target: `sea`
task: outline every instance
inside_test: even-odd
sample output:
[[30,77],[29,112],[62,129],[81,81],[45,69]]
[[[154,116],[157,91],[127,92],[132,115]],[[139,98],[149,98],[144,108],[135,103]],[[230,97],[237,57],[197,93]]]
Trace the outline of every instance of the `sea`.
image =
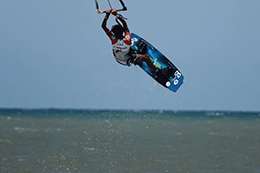
[[0,109],[0,173],[102,173],[260,173],[260,112],[202,111],[173,111],[151,110],[92,110],[64,109]]

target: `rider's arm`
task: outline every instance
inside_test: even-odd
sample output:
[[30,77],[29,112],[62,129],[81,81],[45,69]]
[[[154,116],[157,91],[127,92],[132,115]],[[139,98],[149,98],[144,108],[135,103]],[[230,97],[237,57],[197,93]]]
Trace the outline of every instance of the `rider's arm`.
[[116,10],[112,10],[112,14],[118,18],[122,23],[123,24],[124,30],[128,30],[128,27],[126,21],[119,15],[118,15]]
[[106,15],[103,21],[101,26],[106,33],[108,36],[110,32],[110,31],[107,27],[107,21],[110,15],[111,11],[112,10],[107,10],[106,13]]
[[118,18],[122,23],[123,24],[124,30],[128,30],[128,27],[126,21],[119,15],[117,16]]

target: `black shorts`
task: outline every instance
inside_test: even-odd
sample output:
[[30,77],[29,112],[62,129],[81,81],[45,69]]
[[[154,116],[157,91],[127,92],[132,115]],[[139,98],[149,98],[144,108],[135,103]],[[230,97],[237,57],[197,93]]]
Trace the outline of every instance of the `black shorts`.
[[136,52],[131,49],[129,53],[130,57],[127,61],[127,65],[130,66],[132,64],[136,65],[140,63],[141,63],[141,57],[142,55],[141,54],[137,54],[137,52]]

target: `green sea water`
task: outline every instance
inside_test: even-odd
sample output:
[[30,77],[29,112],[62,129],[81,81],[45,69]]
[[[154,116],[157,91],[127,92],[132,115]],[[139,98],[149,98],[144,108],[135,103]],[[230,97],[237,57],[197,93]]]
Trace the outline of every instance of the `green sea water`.
[[159,173],[163,172],[194,173],[260,173],[260,112],[194,111],[142,111],[120,110],[81,110],[59,109],[40,109],[36,110],[16,109],[0,109],[0,172],[6,173],[29,172],[33,173],[40,172],[54,172],[119,173]]

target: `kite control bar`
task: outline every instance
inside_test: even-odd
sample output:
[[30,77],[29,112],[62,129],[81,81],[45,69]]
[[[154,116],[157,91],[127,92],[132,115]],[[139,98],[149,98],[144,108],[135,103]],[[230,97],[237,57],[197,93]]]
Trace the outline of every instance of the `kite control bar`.
[[[99,14],[106,13],[106,11],[101,11],[99,8],[99,6],[97,0],[95,0],[96,8],[96,10]],[[122,0],[119,0],[123,7],[122,9],[116,10],[119,11],[126,11],[127,9],[127,8]],[[110,1],[108,0],[108,2],[110,6],[111,10],[112,8]]]

